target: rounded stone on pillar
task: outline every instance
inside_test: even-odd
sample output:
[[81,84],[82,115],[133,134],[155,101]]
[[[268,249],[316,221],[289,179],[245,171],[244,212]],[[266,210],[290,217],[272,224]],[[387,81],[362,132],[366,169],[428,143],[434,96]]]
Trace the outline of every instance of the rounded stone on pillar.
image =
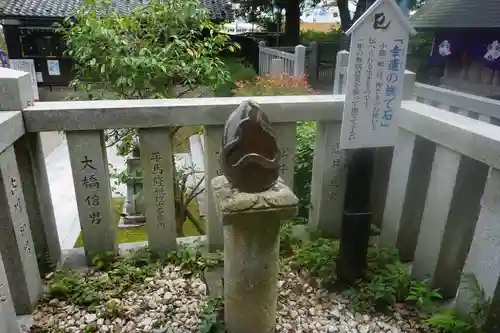
[[287,220],[293,217],[297,213],[298,200],[291,190],[280,180],[269,189],[259,193],[249,193],[241,192],[232,186],[224,175],[212,179],[212,188],[218,213],[223,224],[224,234],[224,317],[227,333],[270,333],[275,331],[277,298],[278,294],[277,282],[279,269],[279,237],[280,221]]

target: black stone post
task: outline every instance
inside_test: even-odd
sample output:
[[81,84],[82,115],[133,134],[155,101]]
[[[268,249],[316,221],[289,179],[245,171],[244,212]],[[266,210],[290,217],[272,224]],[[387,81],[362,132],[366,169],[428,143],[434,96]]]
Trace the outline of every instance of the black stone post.
[[351,284],[363,276],[367,266],[367,252],[371,229],[371,222],[372,214],[370,208],[370,187],[373,170],[375,152],[375,148],[363,148],[354,150],[348,164],[347,185],[345,196],[344,212],[341,229],[340,249],[336,264],[336,274],[338,279],[344,283]]

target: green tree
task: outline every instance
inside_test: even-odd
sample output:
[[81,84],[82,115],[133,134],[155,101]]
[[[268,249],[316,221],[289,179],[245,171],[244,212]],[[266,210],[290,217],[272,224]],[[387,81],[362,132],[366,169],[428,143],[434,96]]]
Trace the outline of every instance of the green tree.
[[[70,85],[87,91],[90,99],[116,98],[120,99],[173,98],[181,97],[202,87],[208,90],[213,90],[230,80],[230,75],[220,55],[223,50],[236,48],[235,44],[230,43],[228,36],[222,32],[222,25],[213,22],[207,10],[201,7],[199,0],[149,0],[147,6],[140,6],[127,13],[119,11],[113,6],[111,1],[86,0],[84,5],[73,17],[65,19],[58,30],[62,35],[67,48],[67,54],[75,60],[74,68],[76,76]],[[183,235],[182,226],[187,216],[199,231],[203,233],[203,228],[187,207],[200,191],[201,180],[194,189],[188,190],[186,184],[189,172],[183,169],[175,172],[175,192],[177,229],[179,236]],[[108,145],[117,144],[120,153],[125,156],[137,149],[137,132],[133,129],[114,129],[107,131]],[[179,127],[171,127],[172,143]]]
[[213,22],[205,9],[201,8],[198,0],[150,0],[147,6],[134,8],[130,14],[117,11],[109,1],[86,0],[85,5],[74,17],[66,19],[60,29],[66,43],[68,53],[75,61],[76,78],[71,84],[89,91],[98,88],[114,93],[117,97],[130,99],[151,98],[168,98],[179,97],[202,85],[213,89],[229,80],[229,75],[219,55],[226,48],[232,48],[227,35],[223,33],[220,25]]
[[[300,43],[300,21],[301,11],[306,7],[312,7],[319,5],[325,8],[338,7],[341,24],[341,30],[345,32],[364,12],[376,0],[274,0],[236,0],[241,6],[241,13],[249,19],[260,21],[263,25],[267,25],[270,18],[274,19],[277,25],[281,25],[281,12],[285,10],[285,41],[287,45],[296,45]],[[427,0],[407,0],[409,9],[414,10],[420,8]],[[354,14],[349,11],[349,3],[354,3],[356,7]],[[398,4],[403,0],[396,0]]]

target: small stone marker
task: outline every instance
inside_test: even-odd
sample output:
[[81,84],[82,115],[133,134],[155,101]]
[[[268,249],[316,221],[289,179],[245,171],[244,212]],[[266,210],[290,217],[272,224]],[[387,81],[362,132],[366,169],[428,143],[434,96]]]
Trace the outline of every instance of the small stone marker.
[[415,31],[394,0],[377,0],[354,24],[346,33],[351,36],[351,54],[348,67],[346,93],[342,124],[341,143],[341,148],[346,149],[393,146],[397,135],[397,118],[402,100],[404,72],[406,61],[409,34]]
[[277,182],[279,176],[280,154],[276,141],[276,136],[270,125],[269,121],[266,115],[258,105],[252,101],[245,101],[239,105],[237,109],[232,112],[225,124],[220,161],[222,169],[227,178],[233,186],[243,192],[254,193],[261,192],[269,188]]
[[0,154],[0,230],[0,253],[4,263],[15,308],[17,314],[28,314],[33,310],[34,305],[42,290],[42,285],[39,273],[37,260],[30,228],[22,186],[15,156],[14,149],[10,147]]
[[279,181],[267,191],[258,193],[243,193],[232,187],[225,176],[220,176],[212,179],[212,187],[218,212],[224,226],[224,319],[228,333],[239,333],[274,332],[276,324],[276,312],[278,291],[277,282],[279,267],[279,237],[280,221],[289,219],[296,215],[298,200],[291,190],[283,183]]

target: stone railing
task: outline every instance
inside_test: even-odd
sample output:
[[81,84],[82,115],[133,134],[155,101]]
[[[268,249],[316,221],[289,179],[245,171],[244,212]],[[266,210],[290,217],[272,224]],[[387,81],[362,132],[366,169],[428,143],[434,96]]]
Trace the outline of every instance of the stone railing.
[[452,90],[429,85],[418,83],[415,85],[414,96],[417,101],[456,113],[496,125],[500,125],[500,101],[488,98]]
[[[177,245],[173,191],[172,153],[169,142],[169,126],[204,125],[205,175],[208,181],[221,173],[218,161],[223,125],[229,115],[246,97],[155,100],[43,102],[28,106],[32,91],[27,74],[1,68],[0,113],[0,216],[0,251],[4,267],[0,267],[0,323],[10,322],[15,313],[24,314],[31,312],[41,290],[40,272],[46,272],[62,260],[40,140],[40,131],[64,131],[66,134],[87,263],[96,254],[106,251],[117,252],[116,227],[111,216],[111,192],[103,130],[117,128],[136,128],[139,133],[145,192],[148,244],[152,250],[162,251],[175,249]],[[500,135],[496,126],[410,100],[413,95],[415,74],[406,71],[399,137],[395,148],[381,148],[377,150],[373,180],[372,209],[375,222],[381,225],[381,243],[387,245],[396,245],[405,261],[414,260],[412,275],[420,279],[430,277],[433,285],[442,289],[445,296],[452,297],[456,294],[462,272],[474,273],[489,297],[494,295],[500,272],[500,263],[498,257],[500,231],[498,221],[500,209]],[[293,188],[296,130],[297,121],[316,121],[317,129],[314,151],[309,229],[329,237],[338,237],[343,214],[348,153],[339,149],[341,123],[344,95],[312,95],[308,96],[252,97],[267,114],[277,135],[282,157],[280,176],[289,187]],[[223,247],[222,225],[217,215],[210,186],[206,186],[209,206],[206,224],[206,241],[210,252]],[[470,304],[462,292],[458,298],[462,307]]]
[[[415,83],[413,94],[413,99],[425,104],[456,113],[475,119],[478,119],[485,122],[500,126],[500,101],[493,99],[435,86],[419,83]],[[349,56],[349,51],[341,51],[337,53],[337,65],[335,70],[334,89],[334,94],[341,94],[345,93],[346,79]]]
[[272,73],[272,64],[274,59],[281,59],[283,63],[283,73],[290,76],[300,76],[305,74],[306,51],[306,47],[301,45],[294,46],[294,53],[285,52],[285,51],[270,47],[266,47],[262,41],[259,45],[259,75],[267,75]]

